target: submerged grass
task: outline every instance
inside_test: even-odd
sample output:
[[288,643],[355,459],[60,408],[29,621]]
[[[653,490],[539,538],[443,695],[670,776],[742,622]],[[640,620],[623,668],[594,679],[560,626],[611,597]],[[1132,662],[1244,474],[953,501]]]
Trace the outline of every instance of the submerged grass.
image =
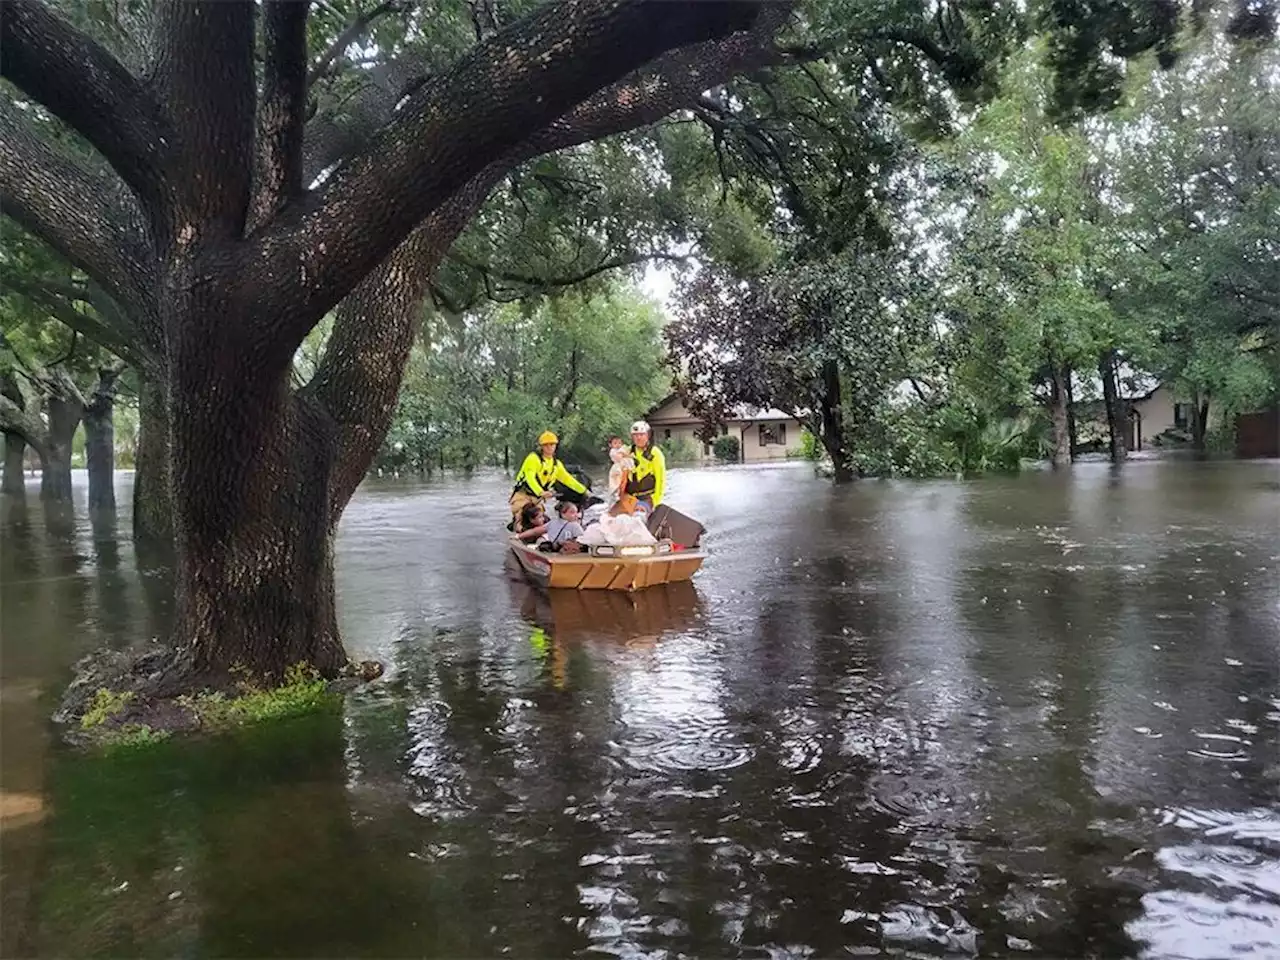
[[131,692],[116,693],[104,688],[99,688],[96,692],[92,701],[80,720],[80,726],[82,730],[90,730],[103,724],[126,709],[136,696]]
[[254,679],[245,671],[239,671],[236,684],[231,690],[208,690],[173,698],[152,699],[133,691],[115,692],[105,686],[98,689],[83,711],[78,724],[78,742],[111,753],[141,749],[166,741],[176,732],[199,732],[218,733],[321,712],[339,705],[342,697],[311,666],[301,663],[286,669],[284,682],[276,687]]
[[338,695],[330,691],[327,682],[309,665],[300,663],[286,669],[284,685],[272,688],[264,688],[242,678],[236,694],[230,696],[221,692],[209,692],[180,698],[178,702],[193,712],[204,729],[223,730],[235,727],[298,716],[316,711],[338,700]]

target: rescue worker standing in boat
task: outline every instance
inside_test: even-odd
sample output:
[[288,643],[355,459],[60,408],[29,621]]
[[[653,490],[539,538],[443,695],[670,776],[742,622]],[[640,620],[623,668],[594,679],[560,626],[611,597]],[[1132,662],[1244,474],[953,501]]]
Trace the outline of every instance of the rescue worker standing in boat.
[[665,485],[665,459],[661,450],[651,442],[651,428],[645,420],[634,422],[631,429],[631,454],[636,467],[629,473],[625,487],[625,492],[635,497],[649,514],[662,503]]
[[546,431],[538,437],[540,449],[529,453],[517,474],[510,502],[514,526],[519,524],[521,512],[527,504],[553,496],[552,485],[558,482],[576,493],[585,494],[586,489],[564,466],[555,456],[559,438],[552,432]]

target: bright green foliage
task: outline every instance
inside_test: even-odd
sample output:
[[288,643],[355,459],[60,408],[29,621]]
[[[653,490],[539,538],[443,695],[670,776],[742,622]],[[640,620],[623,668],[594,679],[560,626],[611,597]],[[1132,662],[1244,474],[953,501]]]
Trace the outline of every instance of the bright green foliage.
[[601,462],[606,437],[626,434],[628,425],[661,398],[667,388],[662,372],[659,309],[624,286],[608,285],[540,301],[488,306],[457,317],[436,314],[412,356],[395,420],[378,464],[384,469],[427,470],[444,467],[504,464],[513,469],[535,443],[537,435],[548,428],[560,435],[563,460]]
[[1119,280],[1126,308],[1142,319],[1150,333],[1141,357],[1146,367],[1176,386],[1181,396],[1206,409],[1213,405],[1228,414],[1257,408],[1274,398],[1280,385],[1280,245],[1280,180],[1275,172],[1280,161],[1280,57],[1273,48],[1233,48],[1206,43],[1176,71],[1157,76],[1138,91],[1130,119],[1116,129],[1122,238],[1126,252]]
[[229,697],[220,693],[211,693],[185,698],[182,702],[195,713],[204,729],[215,731],[305,715],[335,705],[340,699],[329,690],[326,682],[312,669],[303,663],[287,669],[284,684],[274,688],[262,688],[250,682],[243,683],[235,696]]
[[740,459],[740,443],[739,438],[731,434],[725,434],[715,438],[713,442],[713,450],[717,459],[729,463],[737,463]]
[[100,688],[96,693],[88,708],[81,718],[80,725],[82,730],[89,730],[102,724],[125,709],[134,700],[134,694],[130,692],[114,693],[105,688]]
[[955,250],[949,305],[954,323],[954,368],[958,384],[986,412],[1029,406],[1052,364],[1074,370],[1095,368],[1101,350],[1123,345],[1123,326],[1111,307],[1106,267],[1113,255],[1106,215],[1097,198],[1104,184],[1103,165],[1083,125],[1055,127],[1048,117],[1048,74],[1039,63],[1039,51],[1028,49],[1009,65],[1002,96],[985,108],[956,146],[957,156],[979,188],[969,207]]

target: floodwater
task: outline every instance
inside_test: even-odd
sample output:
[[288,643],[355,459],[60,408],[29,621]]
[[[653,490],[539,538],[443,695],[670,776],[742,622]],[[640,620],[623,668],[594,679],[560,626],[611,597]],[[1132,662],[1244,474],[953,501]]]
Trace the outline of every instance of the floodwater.
[[3,950],[4,956],[765,957],[815,956],[1280,957],[1280,465],[1273,463],[1131,462],[1117,475],[1104,464],[972,483],[865,483],[836,491],[802,467],[674,471],[670,500],[707,523],[712,557],[692,585],[625,596],[539,594],[507,577],[499,531],[507,482],[498,477],[365,487],[346,514],[338,548],[339,611],[350,651],[387,662],[389,675],[335,714],[105,761],[53,748],[44,718],[75,657],[94,646],[163,634],[172,603],[165,561],[134,552],[125,509],[115,524],[45,516],[37,500],[3,517],[2,601]]

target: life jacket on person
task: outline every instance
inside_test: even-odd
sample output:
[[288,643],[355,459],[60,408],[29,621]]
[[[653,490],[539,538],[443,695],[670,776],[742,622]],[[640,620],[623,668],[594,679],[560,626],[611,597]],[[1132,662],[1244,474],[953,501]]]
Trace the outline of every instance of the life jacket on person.
[[535,449],[528,454],[515,478],[513,490],[527,493],[532,496],[541,496],[543,492],[550,488],[555,480],[566,473],[563,463],[558,458],[544,459],[540,450]]
[[642,499],[652,499],[660,487],[661,473],[664,467],[664,459],[655,444],[651,444],[642,451],[633,444],[629,450],[636,466],[627,475],[624,489],[627,494]]

